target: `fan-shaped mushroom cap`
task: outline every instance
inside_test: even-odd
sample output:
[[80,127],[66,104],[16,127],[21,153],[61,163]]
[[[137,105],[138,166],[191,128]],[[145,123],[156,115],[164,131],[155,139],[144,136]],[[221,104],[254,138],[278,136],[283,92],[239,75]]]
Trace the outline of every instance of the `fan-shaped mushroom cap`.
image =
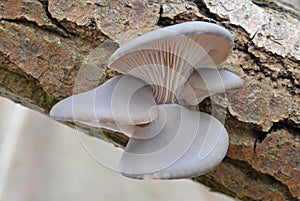
[[145,84],[142,80],[133,77],[129,75],[117,76],[107,81],[93,90],[71,96],[57,103],[50,111],[50,116],[58,120],[79,122],[96,127],[106,128],[115,131],[122,132],[130,136],[133,132],[135,125],[148,123],[154,120],[157,116],[158,110],[157,112],[156,103],[151,88]]
[[127,73],[143,80],[152,86],[157,103],[173,103],[181,88],[191,74],[194,67],[199,66],[209,68],[214,66],[224,61],[230,53],[233,45],[233,39],[230,33],[225,29],[215,24],[204,22],[195,21],[193,22],[188,22],[175,25],[152,31],[134,39],[124,45],[114,52],[110,58],[108,63],[111,68],[122,73]]
[[186,109],[182,106],[174,104],[158,105],[159,111],[158,118],[152,122],[147,127],[141,128],[136,128],[134,134],[130,139],[120,161],[120,170],[123,175],[134,178],[174,179],[179,178],[185,178],[204,174],[219,164],[225,156],[228,148],[229,141],[227,132],[221,123],[216,119],[210,115],[200,112],[196,112]]
[[178,98],[179,103],[183,105],[196,105],[198,104],[207,97],[213,95],[217,93],[223,93],[230,89],[242,87],[243,83],[240,77],[231,72],[225,70],[207,69],[199,68],[192,73],[185,85]]

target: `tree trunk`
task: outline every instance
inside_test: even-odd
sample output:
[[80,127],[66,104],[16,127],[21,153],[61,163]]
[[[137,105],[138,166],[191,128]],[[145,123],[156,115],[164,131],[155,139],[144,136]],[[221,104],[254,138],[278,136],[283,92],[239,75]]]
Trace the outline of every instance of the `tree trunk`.
[[[300,145],[299,141],[300,127],[300,21],[300,13],[298,8],[280,0],[242,0],[238,1],[212,0],[196,0],[192,1],[178,0],[161,0],[153,1],[139,0],[87,1],[73,0],[69,4],[62,0],[0,0],[0,94],[33,109],[47,114],[54,103],[72,94],[90,89],[102,83],[115,74],[107,68],[107,61],[112,52],[122,44],[142,33],[164,26],[192,20],[210,21],[224,26],[233,34],[235,41],[233,53],[221,68],[229,69],[242,77],[244,84],[243,88],[228,93],[225,103],[228,111],[225,125],[230,136],[230,145],[226,158],[216,169],[205,175],[192,179],[210,187],[214,190],[244,200],[300,200]],[[126,145],[127,138],[121,134],[80,126],[88,134],[110,141],[119,146]]]

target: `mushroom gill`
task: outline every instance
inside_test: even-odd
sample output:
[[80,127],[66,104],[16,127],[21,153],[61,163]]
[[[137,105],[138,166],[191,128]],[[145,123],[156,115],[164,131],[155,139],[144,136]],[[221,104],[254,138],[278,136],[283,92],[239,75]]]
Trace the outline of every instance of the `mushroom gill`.
[[198,67],[213,68],[218,64],[224,61],[230,53],[233,45],[233,40],[230,34],[226,29],[214,24],[203,22],[188,22],[152,31],[130,41],[116,51],[109,59],[109,67],[121,73],[128,74],[143,80],[152,87],[157,104],[162,104],[173,103],[178,96],[184,84],[192,73],[194,68]]

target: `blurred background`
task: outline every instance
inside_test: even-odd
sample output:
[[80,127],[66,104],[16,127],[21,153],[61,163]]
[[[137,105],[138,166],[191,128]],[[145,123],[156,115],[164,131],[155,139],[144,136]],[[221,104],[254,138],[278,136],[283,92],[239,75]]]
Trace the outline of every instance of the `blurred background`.
[[[155,200],[168,201],[228,201],[233,199],[220,194],[210,192],[205,186],[195,183],[190,180],[158,181],[147,180],[143,181],[126,178],[122,176],[115,170],[122,151],[112,145],[88,136],[66,126],[52,120],[46,116],[23,107],[8,100],[0,97],[0,201],[55,201],[59,200],[68,201],[80,201],[84,200],[95,201],[141,201],[157,201]],[[300,0],[281,0],[288,5],[291,4],[300,10]]]
[[114,170],[117,166],[122,151],[110,144],[88,136],[55,121],[46,116],[23,107],[1,97],[0,100],[0,201],[55,201],[59,200],[70,201],[80,201],[84,200],[95,201],[141,201],[154,201],[158,200],[165,201],[228,201],[232,199],[223,195],[211,192],[204,186],[189,180],[159,181],[147,180],[133,180],[122,176]]

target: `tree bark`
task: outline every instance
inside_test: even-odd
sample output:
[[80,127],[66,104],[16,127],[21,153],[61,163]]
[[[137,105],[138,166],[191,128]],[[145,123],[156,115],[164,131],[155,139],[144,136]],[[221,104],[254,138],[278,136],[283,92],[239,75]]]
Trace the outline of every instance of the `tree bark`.
[[[84,1],[76,0],[67,3],[61,0],[0,0],[0,94],[33,109],[47,114],[52,106],[58,101],[72,94],[91,89],[116,74],[107,68],[107,61],[112,52],[122,44],[142,33],[161,27],[186,21],[195,20],[207,21],[219,24],[227,28],[233,34],[235,41],[233,53],[225,64],[221,65],[220,68],[228,69],[241,76],[244,82],[243,88],[227,93],[227,99],[217,96],[227,109],[225,126],[230,136],[230,145],[226,158],[216,169],[205,175],[192,179],[208,186],[213,190],[244,200],[300,200],[300,96],[300,13],[298,8],[280,0],[227,1],[223,0],[167,0],[148,1],[144,0],[113,1],[99,0]],[[86,133],[111,142],[119,146],[124,146],[128,139],[122,134],[81,126]]]

